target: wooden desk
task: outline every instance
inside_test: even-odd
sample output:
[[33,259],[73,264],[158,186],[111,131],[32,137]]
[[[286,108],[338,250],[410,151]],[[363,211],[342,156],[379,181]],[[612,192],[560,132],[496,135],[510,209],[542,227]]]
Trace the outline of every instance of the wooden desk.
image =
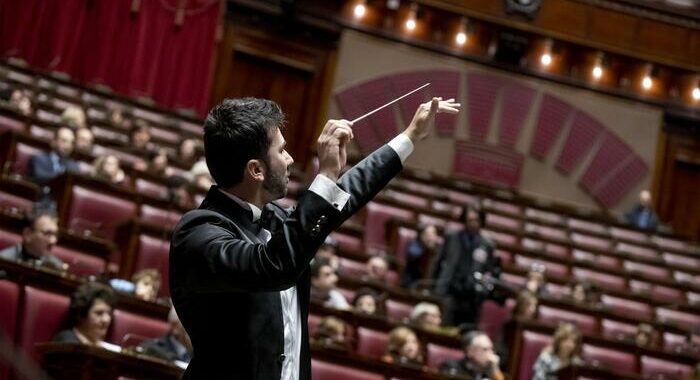
[[143,379],[179,379],[184,370],[170,363],[141,355],[126,353],[113,352],[102,348],[74,343],[41,343],[37,345],[37,350],[40,354],[43,368],[56,380],[115,380],[122,376]]
[[592,366],[588,365],[571,365],[573,366],[568,366],[557,371],[557,379],[564,380],[574,380],[578,379],[597,380],[635,380],[642,379],[641,375],[633,374],[623,374],[618,372],[614,372],[610,369],[605,367]]

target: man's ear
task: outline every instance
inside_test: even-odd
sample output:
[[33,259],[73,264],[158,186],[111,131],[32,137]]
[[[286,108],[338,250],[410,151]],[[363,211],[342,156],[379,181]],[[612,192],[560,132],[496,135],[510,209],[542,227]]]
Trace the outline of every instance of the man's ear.
[[246,167],[246,172],[253,180],[262,182],[264,180],[266,167],[262,161],[257,159],[252,159],[247,162]]

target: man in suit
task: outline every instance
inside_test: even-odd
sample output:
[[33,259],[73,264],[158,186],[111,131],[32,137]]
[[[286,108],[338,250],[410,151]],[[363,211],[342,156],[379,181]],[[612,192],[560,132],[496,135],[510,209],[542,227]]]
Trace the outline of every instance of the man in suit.
[[37,265],[42,266],[61,271],[67,270],[68,265],[54,255],[51,255],[51,251],[57,242],[59,231],[57,219],[55,215],[43,212],[35,215],[27,220],[27,223],[23,230],[22,236],[22,240],[19,244],[3,249],[0,253],[0,259],[15,261],[31,262]]
[[437,112],[458,113],[459,104],[437,98],[420,106],[407,129],[340,177],[340,173],[346,163],[346,145],[353,138],[352,123],[345,120],[331,120],[327,122],[318,140],[320,171],[306,192],[299,196],[297,206],[287,211],[270,202],[285,196],[292,158],[286,151],[281,129],[284,117],[278,105],[268,100],[245,98],[225,100],[211,110],[204,123],[204,141],[206,162],[217,185],[212,187],[200,207],[185,214],[173,233],[170,254],[170,286],[175,308],[193,343],[193,357],[184,375],[184,379],[311,379],[307,321],[310,289],[309,263],[327,235],[371,199],[401,170],[403,162],[412,151],[414,143],[425,138]]
[[174,308],[171,308],[168,318],[170,329],[167,334],[161,337],[144,341],[139,346],[143,349],[145,353],[169,361],[174,361],[189,362],[192,354],[192,346],[191,341],[180,321]]
[[491,293],[491,288],[487,281],[489,277],[499,277],[500,269],[493,253],[494,249],[494,243],[482,234],[480,230],[485,218],[483,213],[475,207],[468,206],[463,210],[461,218],[465,226],[462,230],[446,233],[444,239],[444,243],[440,252],[436,257],[431,270],[434,281],[436,294],[447,297],[449,302],[445,313],[446,325],[458,325],[465,324],[466,328],[475,329],[478,322],[482,304]]
[[31,157],[29,163],[29,177],[39,184],[43,185],[47,184],[54,178],[66,172],[79,172],[79,165],[69,157],[73,151],[75,137],[72,130],[66,127],[62,127],[58,129],[52,143],[52,150],[49,152],[41,153]]
[[625,220],[630,224],[638,228],[646,230],[657,230],[659,223],[658,217],[652,208],[651,199],[651,193],[647,190],[642,190],[639,195],[639,201],[635,206],[635,207],[625,214]]

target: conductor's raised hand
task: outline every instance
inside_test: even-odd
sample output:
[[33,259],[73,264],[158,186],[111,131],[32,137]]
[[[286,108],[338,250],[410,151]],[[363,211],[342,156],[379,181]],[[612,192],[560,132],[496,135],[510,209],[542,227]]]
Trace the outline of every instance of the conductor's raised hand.
[[320,135],[317,142],[320,171],[319,172],[335,182],[338,178],[347,161],[346,145],[353,137],[352,122],[345,120],[329,120]]
[[457,114],[461,108],[461,104],[455,102],[455,99],[451,99],[443,100],[439,97],[434,97],[431,101],[421,104],[416,111],[412,121],[404,132],[414,143],[421,140],[425,139],[433,128],[435,121],[435,115],[438,113],[442,113]]

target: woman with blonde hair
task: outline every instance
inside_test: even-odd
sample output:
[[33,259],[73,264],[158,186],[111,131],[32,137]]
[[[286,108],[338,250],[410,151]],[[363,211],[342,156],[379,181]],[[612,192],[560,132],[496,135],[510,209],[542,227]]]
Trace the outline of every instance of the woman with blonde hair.
[[533,380],[549,380],[557,378],[556,372],[572,363],[580,362],[579,354],[581,349],[581,334],[575,325],[568,323],[564,323],[559,326],[554,334],[552,343],[545,347],[539,356],[533,367]]
[[401,326],[403,327],[395,327],[389,334],[389,340],[382,360],[389,363],[406,364],[421,366],[423,365],[423,357],[420,344],[415,333],[410,328]]
[[96,158],[93,164],[92,177],[117,185],[124,185],[126,178],[124,171],[120,167],[119,159],[115,155],[107,154]]
[[332,347],[347,349],[345,336],[346,330],[346,326],[344,321],[338,318],[330,316],[322,318],[311,339],[314,343]]

